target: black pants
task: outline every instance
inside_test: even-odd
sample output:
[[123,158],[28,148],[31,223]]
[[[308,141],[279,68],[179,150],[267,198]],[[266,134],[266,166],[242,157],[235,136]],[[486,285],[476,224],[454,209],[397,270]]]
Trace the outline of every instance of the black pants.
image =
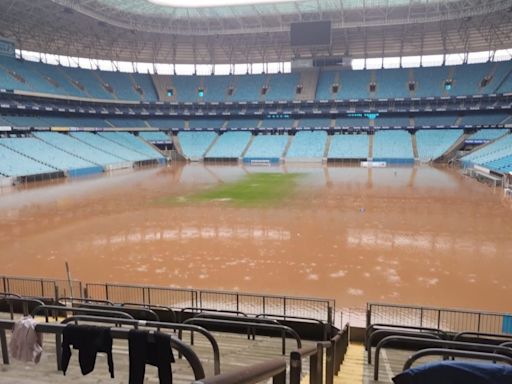
[[158,367],[158,372],[160,384],[172,384],[172,378],[171,363],[176,361],[175,360],[171,350],[171,337],[166,334],[157,332],[155,333],[149,333],[148,331],[130,330],[129,335],[129,384],[144,384],[145,367],[146,363]]
[[70,345],[79,350],[79,362],[82,374],[85,375],[93,371],[95,366],[96,356],[98,352],[102,352],[107,353],[109,370],[112,379],[114,376],[114,370],[112,354],[112,340],[110,328],[84,325],[77,325],[69,324],[63,329],[62,357],[61,361],[64,375],[65,375],[70,360],[71,354]]

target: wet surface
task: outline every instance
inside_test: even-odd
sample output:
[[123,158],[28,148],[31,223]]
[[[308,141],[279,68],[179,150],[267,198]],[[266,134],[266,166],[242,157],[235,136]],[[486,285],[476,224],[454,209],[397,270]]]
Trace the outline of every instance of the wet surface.
[[[186,164],[73,181],[65,181],[0,192],[0,274],[65,278],[64,262],[68,260],[74,278],[89,282],[114,282],[230,290],[334,298],[338,307],[361,307],[368,301],[474,308],[509,312],[508,298],[512,293],[512,210],[499,192],[460,175],[456,170],[430,167],[368,169],[364,168],[294,166],[267,168]],[[227,202],[189,203],[166,206],[155,204],[155,200],[165,196],[185,196],[223,182],[238,180],[248,172],[287,172],[304,172],[294,195],[284,204],[266,208],[234,207]]]

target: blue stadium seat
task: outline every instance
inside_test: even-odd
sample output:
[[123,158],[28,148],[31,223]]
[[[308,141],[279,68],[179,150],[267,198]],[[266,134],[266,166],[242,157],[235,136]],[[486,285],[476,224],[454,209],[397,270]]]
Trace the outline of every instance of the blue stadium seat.
[[321,161],[324,156],[325,148],[327,139],[327,135],[326,131],[299,131],[294,137],[286,155],[287,160]]
[[103,151],[65,134],[53,132],[35,132],[34,135],[45,142],[75,156],[79,157],[89,162],[106,167],[114,165],[118,165],[127,162],[123,159]]
[[29,176],[56,172],[56,169],[37,161],[23,155],[0,144],[0,174],[11,177]]
[[127,132],[100,132],[99,135],[111,141],[129,149],[140,154],[147,156],[149,159],[164,160],[165,158],[162,154],[132,134]]
[[164,132],[158,131],[139,131],[139,136],[148,142],[153,143],[171,143],[172,141],[171,137]]
[[414,157],[413,152],[411,135],[406,130],[399,130],[395,131],[377,131],[374,136],[373,151],[373,159],[376,161],[401,162],[412,162]]
[[237,159],[241,157],[251,138],[251,132],[227,132],[222,134],[219,138],[211,148],[206,154],[205,158],[226,159]]
[[89,132],[71,132],[70,135],[75,138],[95,148],[100,150],[111,154],[127,161],[135,162],[139,161],[143,161],[151,159],[149,156],[125,147],[124,146],[108,140],[98,134],[96,134]]
[[244,157],[244,160],[267,159],[275,161],[278,161],[282,156],[289,138],[288,135],[257,135],[253,140],[249,148]]
[[460,137],[464,132],[463,130],[455,129],[450,129],[446,130],[418,130],[416,133],[416,140],[419,159],[423,161],[435,160],[444,154]]
[[52,168],[65,171],[72,175],[82,175],[102,172],[103,168],[59,149],[41,140],[34,138],[7,138],[5,139],[0,139],[0,144],[9,148],[23,155],[38,161]]
[[357,135],[335,134],[332,138],[328,154],[328,159],[365,159],[368,157],[369,147],[369,140],[368,135],[364,134]]
[[203,158],[205,153],[209,146],[210,146],[217,136],[216,132],[201,131],[203,132],[179,132],[178,137],[183,154],[187,159],[194,160],[199,160]]

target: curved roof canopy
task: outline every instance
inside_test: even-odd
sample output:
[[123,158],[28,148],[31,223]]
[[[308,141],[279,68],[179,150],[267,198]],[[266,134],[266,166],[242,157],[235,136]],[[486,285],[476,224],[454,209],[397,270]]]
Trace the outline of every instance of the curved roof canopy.
[[[352,57],[372,57],[418,55],[485,51],[508,48],[512,39],[512,5],[510,0],[268,0],[232,0],[246,4],[212,6],[213,2],[219,4],[220,0],[5,0],[0,2],[0,36],[13,39],[21,49],[65,55],[102,59],[147,62],[212,64],[287,61],[295,57],[305,58],[330,55],[340,55]],[[329,20],[332,24],[332,43],[330,47],[313,47],[293,48],[290,44],[290,24],[295,22]],[[178,4],[193,5],[197,6],[185,7]]]

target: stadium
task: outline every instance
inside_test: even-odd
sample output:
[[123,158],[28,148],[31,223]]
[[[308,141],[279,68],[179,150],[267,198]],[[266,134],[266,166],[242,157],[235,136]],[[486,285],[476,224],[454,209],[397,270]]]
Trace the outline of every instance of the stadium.
[[508,298],[512,292],[512,4],[511,0],[20,0],[0,0],[0,311],[1,383],[240,383],[507,383],[512,382],[512,312]]

